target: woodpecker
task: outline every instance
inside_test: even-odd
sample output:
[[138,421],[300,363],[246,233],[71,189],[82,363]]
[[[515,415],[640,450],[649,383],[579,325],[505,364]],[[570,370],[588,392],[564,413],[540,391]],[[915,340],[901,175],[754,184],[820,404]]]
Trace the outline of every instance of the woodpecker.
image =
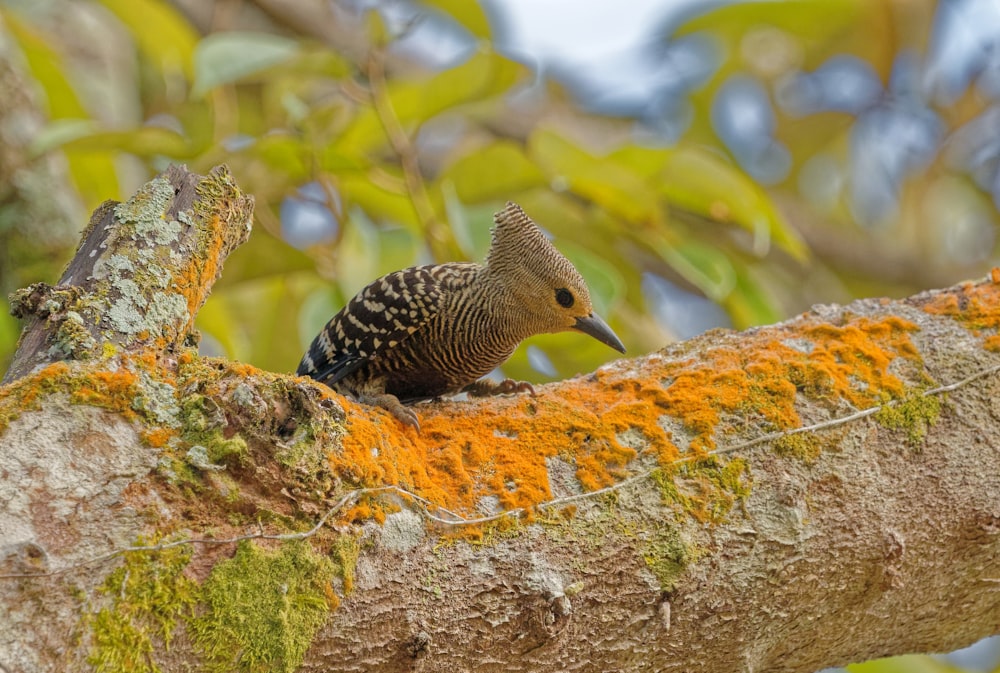
[[498,382],[480,379],[508,359],[521,341],[535,334],[577,330],[623,353],[626,349],[613,331],[594,311],[586,283],[570,261],[549,242],[539,228],[519,206],[509,201],[494,217],[490,250],[484,264],[458,262],[412,267],[380,277],[361,290],[317,335],[298,366],[297,374],[309,376],[364,403],[385,408],[404,423],[419,428],[418,418],[408,404],[461,392],[476,396],[534,391],[529,383],[509,380]]

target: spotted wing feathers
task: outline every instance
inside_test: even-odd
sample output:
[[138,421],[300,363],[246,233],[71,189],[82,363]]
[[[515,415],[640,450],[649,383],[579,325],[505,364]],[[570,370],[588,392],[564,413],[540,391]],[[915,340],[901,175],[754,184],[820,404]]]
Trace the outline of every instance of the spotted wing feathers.
[[298,368],[298,374],[310,376],[329,385],[333,384],[348,376],[373,358],[396,346],[422,327],[440,311],[445,294],[461,283],[475,265],[463,264],[451,264],[414,267],[386,275],[374,281],[357,294],[340,312],[331,319],[313,342]]

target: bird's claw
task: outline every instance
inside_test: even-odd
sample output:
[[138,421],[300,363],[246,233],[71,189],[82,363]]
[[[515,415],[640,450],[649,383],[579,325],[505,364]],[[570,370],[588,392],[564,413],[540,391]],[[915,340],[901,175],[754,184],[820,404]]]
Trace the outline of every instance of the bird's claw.
[[413,427],[419,434],[420,428],[419,418],[412,408],[405,405],[394,395],[386,393],[384,394],[363,397],[362,401],[368,405],[381,408],[387,411],[403,424]]

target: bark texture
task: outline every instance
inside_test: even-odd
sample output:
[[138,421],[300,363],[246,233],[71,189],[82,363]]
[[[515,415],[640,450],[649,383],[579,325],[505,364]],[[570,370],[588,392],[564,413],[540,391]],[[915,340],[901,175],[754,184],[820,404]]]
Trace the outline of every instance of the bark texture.
[[538,396],[419,404],[420,435],[381,411],[359,406],[312,382],[196,355],[175,344],[174,358],[149,358],[143,349],[43,367],[0,390],[0,624],[0,670],[88,670],[465,671],[811,671],[895,653],[949,651],[1000,631],[1000,441],[999,278],[993,278],[899,301],[873,300],[817,308],[787,323],[740,333],[717,331],[644,357],[614,362],[585,377],[540,387]]
[[39,282],[12,295],[11,310],[16,317],[28,319],[4,382],[12,381],[38,366],[67,359],[83,360],[98,357],[109,345],[127,352],[146,350],[161,354],[173,352],[192,331],[195,315],[203,304],[229,253],[249,237],[254,198],[240,194],[225,166],[216,168],[207,179],[191,173],[182,167],[173,166],[145,186],[127,203],[106,202],[92,215],[77,252],[55,287]]

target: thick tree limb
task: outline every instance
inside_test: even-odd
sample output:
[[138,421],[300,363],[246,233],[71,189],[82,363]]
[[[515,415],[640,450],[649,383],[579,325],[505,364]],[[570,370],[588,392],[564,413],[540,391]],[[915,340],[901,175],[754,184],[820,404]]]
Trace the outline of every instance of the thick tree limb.
[[717,331],[649,356],[610,364],[590,376],[538,388],[539,395],[420,405],[421,435],[378,410],[358,406],[312,382],[198,357],[175,344],[174,360],[120,351],[102,359],[47,366],[0,390],[0,624],[0,667],[11,670],[183,670],[208,663],[223,670],[416,671],[811,671],[893,653],[951,650],[1000,631],[1000,441],[1000,336],[1000,277],[902,301],[870,300],[816,309],[790,322],[739,334]]

